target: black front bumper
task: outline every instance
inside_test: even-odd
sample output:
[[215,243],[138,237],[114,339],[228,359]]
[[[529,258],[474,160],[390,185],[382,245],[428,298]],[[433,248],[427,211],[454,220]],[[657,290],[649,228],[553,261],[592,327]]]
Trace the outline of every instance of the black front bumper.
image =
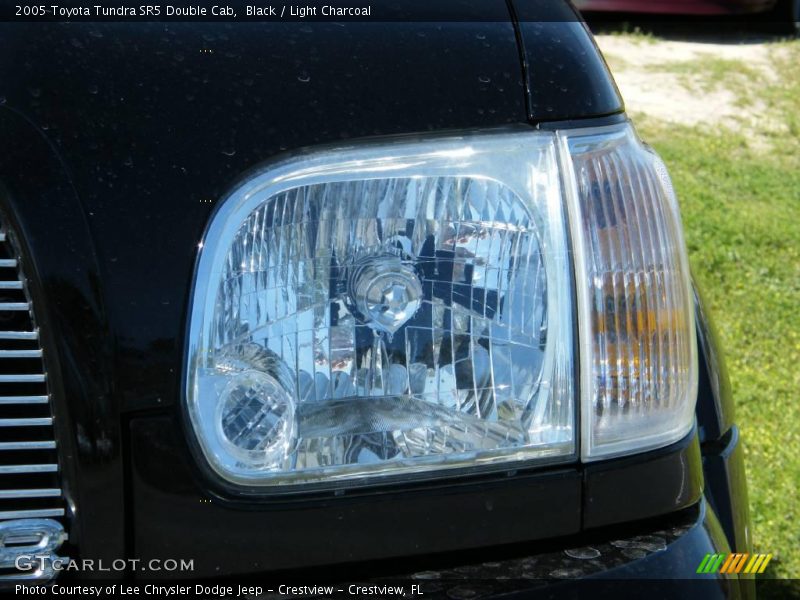
[[386,564],[364,564],[338,567],[334,570],[315,570],[272,576],[213,580],[208,584],[227,586],[234,590],[242,586],[255,586],[259,598],[282,600],[286,598],[415,598],[419,600],[459,600],[535,598],[539,599],[586,598],[598,599],[647,598],[714,600],[719,599],[751,599],[755,597],[754,579],[745,576],[696,573],[697,568],[706,554],[728,554],[731,548],[724,530],[711,505],[704,498],[692,507],[656,520],[625,527],[604,528],[593,533],[555,541],[549,549],[538,543],[538,551],[518,545],[443,556],[417,562],[418,570],[370,577],[372,570],[386,569]]
[[725,533],[714,511],[704,499],[694,506],[657,523],[629,529],[627,535],[615,536],[613,531],[605,530],[580,540],[584,545],[569,549],[548,551],[521,557],[492,560],[435,570],[420,571],[401,578],[387,578],[381,581],[405,586],[418,585],[426,600],[433,598],[579,598],[662,598],[733,599],[754,597],[754,581],[733,575],[711,574],[697,574],[696,570],[706,554],[726,554],[732,551]]
[[[444,541],[420,546],[416,555],[376,560],[342,554],[343,560],[333,566],[313,565],[274,571],[266,564],[245,564],[237,573],[228,561],[264,558],[254,547],[259,538],[273,551],[309,557],[322,545],[352,549],[358,520],[369,535],[369,551],[375,557],[392,553],[409,536],[402,530],[421,517],[408,514],[410,493],[369,498],[331,498],[320,501],[323,506],[295,506],[293,502],[256,506],[235,505],[217,497],[203,501],[195,496],[203,478],[181,477],[179,453],[166,441],[169,422],[160,421],[161,428],[141,421],[133,425],[133,478],[138,518],[134,528],[143,543],[134,548],[134,555],[148,554],[144,547],[156,539],[164,552],[187,556],[187,540],[215,539],[215,546],[196,544],[198,571],[185,576],[228,585],[247,584],[259,586],[268,597],[287,598],[286,586],[332,585],[327,597],[354,598],[350,585],[359,581],[380,595],[381,586],[403,586],[407,597],[465,599],[519,597],[554,598],[755,598],[753,576],[696,573],[706,554],[749,552],[747,502],[741,446],[735,427],[715,443],[698,446],[695,434],[677,448],[622,470],[584,471],[583,504],[593,495],[603,499],[601,515],[640,515],[643,490],[650,490],[655,497],[684,498],[684,506],[645,518],[586,522],[592,510],[584,510],[581,524],[574,533],[500,545],[485,544],[467,551],[431,552],[433,546],[447,545]],[[549,493],[554,489],[540,487],[541,497],[518,494],[506,504],[474,513],[471,527],[443,529],[428,519],[417,526],[445,537],[456,547],[473,531],[489,528],[496,513],[524,504],[529,518],[541,523],[551,521],[560,500]],[[360,502],[374,509],[381,506],[394,513],[395,527],[370,528]],[[440,499],[459,515],[467,509],[456,485]],[[173,478],[171,490],[155,485],[158,464],[168,467]],[[278,543],[282,526],[295,532],[294,545]],[[239,525],[250,523],[250,543],[244,543]],[[669,477],[674,465],[686,464],[683,477]],[[184,509],[171,511],[171,525],[160,514],[164,506]],[[484,499],[492,497],[492,486],[482,483],[480,495]],[[636,481],[618,479],[619,473],[636,474]],[[688,494],[683,486],[697,486],[698,495]],[[316,510],[323,511],[325,518],[312,519]],[[142,461],[145,452],[160,459]],[[349,523],[346,531],[337,527],[342,520]],[[686,475],[701,470],[700,480]],[[611,501],[619,503],[615,511],[609,509]],[[676,484],[665,490],[666,479]],[[134,577],[146,582],[147,574]],[[263,518],[273,512],[271,522]]]

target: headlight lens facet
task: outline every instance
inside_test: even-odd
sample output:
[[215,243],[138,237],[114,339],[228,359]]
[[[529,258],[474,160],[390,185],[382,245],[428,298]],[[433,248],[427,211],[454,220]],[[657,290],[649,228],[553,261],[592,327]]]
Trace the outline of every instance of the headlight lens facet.
[[[576,422],[572,267],[576,272],[580,339],[582,456],[587,460],[675,442],[691,428],[696,384],[696,355],[687,266],[676,203],[661,163],[641,145],[629,125],[563,134],[518,130],[323,151],[279,163],[250,177],[221,204],[208,229],[200,255],[191,314],[187,394],[189,416],[204,456],[217,473],[234,484],[281,487],[337,482],[362,484],[392,476],[427,477],[446,468],[510,468],[513,463],[569,460],[577,452]],[[574,258],[569,247],[565,206],[569,206]]]

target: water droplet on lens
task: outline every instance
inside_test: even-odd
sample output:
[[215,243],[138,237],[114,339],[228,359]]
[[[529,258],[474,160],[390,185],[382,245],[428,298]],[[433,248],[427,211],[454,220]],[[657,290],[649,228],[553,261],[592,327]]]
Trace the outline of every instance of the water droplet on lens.
[[234,156],[236,154],[236,150],[233,148],[225,148],[222,150],[222,154],[223,154],[230,157]]
[[482,33],[480,33],[476,35],[476,38],[479,40],[484,40],[486,39],[486,35]]
[[41,89],[39,88],[29,88],[29,93],[35,98],[39,98],[41,95]]
[[99,90],[98,86],[95,84],[91,84],[88,88],[89,93],[95,95],[93,94],[97,94]]
[[6,102],[6,97],[2,96],[0,96],[0,105],[5,104]]
[[298,77],[297,76],[298,81],[303,82],[301,83],[306,83],[310,81],[310,76],[306,71],[302,71]]
[[479,76],[479,78],[478,78],[481,83],[490,83],[491,79],[489,77],[485,76]]

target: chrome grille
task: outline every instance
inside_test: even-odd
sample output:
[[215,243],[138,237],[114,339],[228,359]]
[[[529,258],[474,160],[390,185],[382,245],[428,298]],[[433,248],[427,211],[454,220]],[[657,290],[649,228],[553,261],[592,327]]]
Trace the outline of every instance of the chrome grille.
[[60,484],[55,434],[44,360],[34,313],[29,296],[18,250],[11,233],[0,225],[0,522],[15,519],[54,518],[60,521],[65,514],[65,505]]

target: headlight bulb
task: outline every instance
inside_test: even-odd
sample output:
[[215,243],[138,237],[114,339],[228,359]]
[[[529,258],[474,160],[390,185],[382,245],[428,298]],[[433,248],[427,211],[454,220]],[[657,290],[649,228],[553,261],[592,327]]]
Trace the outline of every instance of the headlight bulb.
[[358,311],[370,326],[377,330],[393,334],[412,318],[421,305],[423,294],[421,283],[413,267],[403,261],[397,256],[388,253],[365,258],[357,262],[349,279],[350,295]]

